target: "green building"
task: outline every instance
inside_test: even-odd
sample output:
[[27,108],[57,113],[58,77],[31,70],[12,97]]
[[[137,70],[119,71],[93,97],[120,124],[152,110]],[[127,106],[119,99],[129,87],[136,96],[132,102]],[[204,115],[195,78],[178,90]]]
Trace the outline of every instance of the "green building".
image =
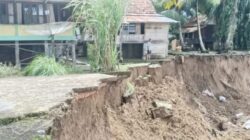
[[60,51],[55,53],[58,55],[62,55],[65,49],[71,50],[72,60],[75,60],[75,48],[77,40],[76,33],[75,23],[71,22],[72,10],[64,8],[70,0],[0,0],[0,62],[5,63],[11,63],[19,66],[22,64],[24,65],[37,55],[43,53],[50,56],[54,49]]

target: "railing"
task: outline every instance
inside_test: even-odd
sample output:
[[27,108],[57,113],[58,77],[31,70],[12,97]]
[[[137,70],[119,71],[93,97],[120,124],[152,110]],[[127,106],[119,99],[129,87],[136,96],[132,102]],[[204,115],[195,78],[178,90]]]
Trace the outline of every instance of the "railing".
[[119,40],[123,43],[143,43],[144,41],[145,36],[140,34],[131,34],[127,35],[123,35],[121,36],[121,40]]
[[51,40],[52,35],[54,36],[54,40],[76,40],[75,33],[75,28],[74,23],[66,22],[60,22],[56,23],[39,24],[35,25],[25,25],[5,24],[0,24],[0,41],[21,41],[38,40],[36,41],[43,40]]

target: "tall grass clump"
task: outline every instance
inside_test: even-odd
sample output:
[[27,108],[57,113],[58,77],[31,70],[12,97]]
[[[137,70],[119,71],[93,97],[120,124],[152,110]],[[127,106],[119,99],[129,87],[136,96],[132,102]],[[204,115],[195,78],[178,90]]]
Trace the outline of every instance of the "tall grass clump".
[[56,62],[55,58],[51,57],[43,56],[37,56],[24,70],[24,74],[27,76],[48,76],[63,75],[67,73],[66,68],[61,64],[57,62]]
[[72,0],[67,7],[73,7],[73,14],[75,18],[76,22],[80,23],[84,28],[84,32],[94,35],[94,43],[89,46],[91,52],[89,55],[89,60],[91,65],[93,69],[106,72],[115,70],[118,63],[117,60],[117,49],[116,40],[119,30],[121,26],[124,13],[125,9],[125,4],[128,3],[124,0]]
[[20,69],[10,64],[6,64],[0,63],[0,78],[14,76],[20,76],[21,74],[21,73]]

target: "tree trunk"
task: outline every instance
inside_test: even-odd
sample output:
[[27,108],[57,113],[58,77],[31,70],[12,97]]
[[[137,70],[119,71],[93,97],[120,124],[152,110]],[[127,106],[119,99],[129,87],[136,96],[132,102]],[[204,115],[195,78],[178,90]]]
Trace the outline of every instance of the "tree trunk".
[[179,34],[180,42],[182,47],[185,47],[184,41],[182,33],[182,29],[180,21],[179,24]]
[[233,9],[230,19],[229,23],[230,21],[228,33],[225,45],[225,49],[228,50],[232,50],[233,48],[233,41],[234,37],[237,27],[237,18],[238,8],[238,4],[239,0],[235,0]]
[[200,23],[198,14],[199,12],[199,0],[196,0],[196,14],[197,18],[196,16],[197,20],[197,27],[198,31],[199,41],[201,49],[202,52],[206,52],[206,50],[205,46],[203,42],[201,31]]

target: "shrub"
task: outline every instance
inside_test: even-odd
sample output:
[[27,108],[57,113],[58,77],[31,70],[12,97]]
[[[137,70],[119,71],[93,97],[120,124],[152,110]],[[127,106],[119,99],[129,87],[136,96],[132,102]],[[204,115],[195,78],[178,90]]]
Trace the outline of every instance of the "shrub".
[[17,76],[21,75],[21,71],[16,67],[10,64],[9,65],[0,63],[0,78],[5,77],[13,76]]
[[67,73],[66,68],[62,65],[60,63],[56,62],[55,58],[51,58],[44,56],[37,56],[24,70],[24,74],[27,76],[50,76],[59,75],[63,75]]

